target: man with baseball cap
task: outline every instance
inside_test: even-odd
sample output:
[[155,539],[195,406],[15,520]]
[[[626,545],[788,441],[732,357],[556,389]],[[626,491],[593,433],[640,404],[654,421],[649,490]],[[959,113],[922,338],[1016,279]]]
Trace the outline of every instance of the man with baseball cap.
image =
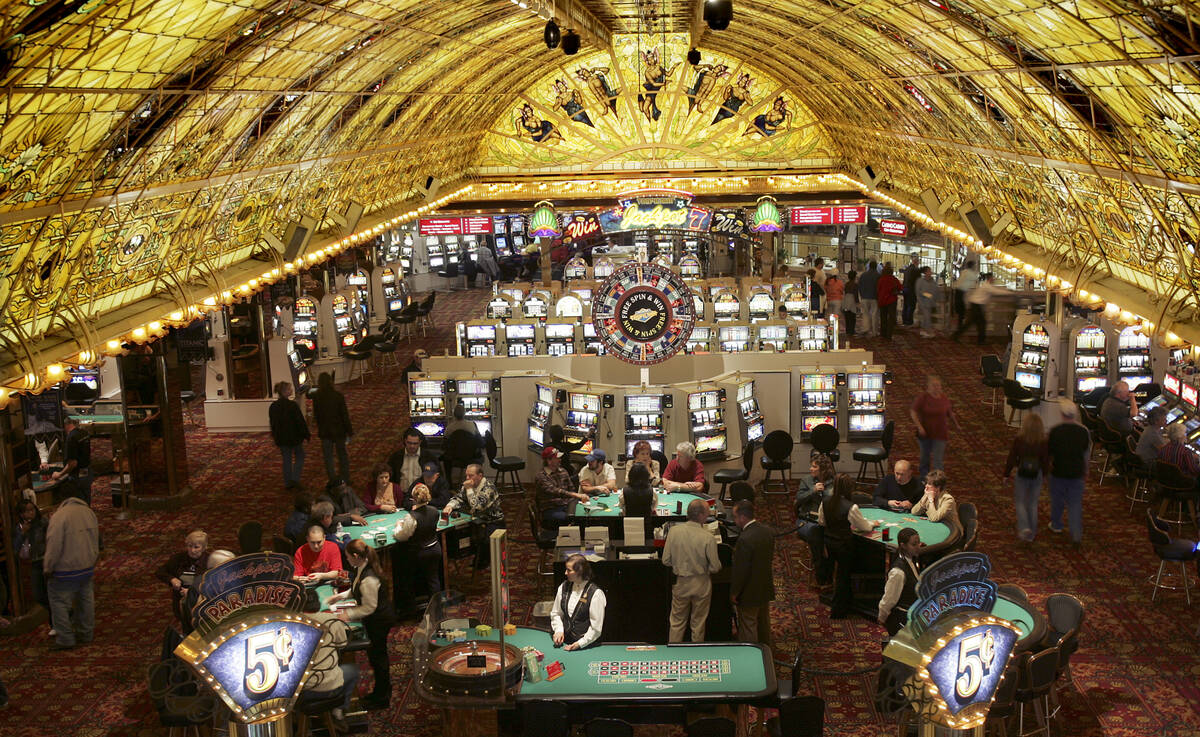
[[562,454],[555,448],[547,447],[542,451],[543,468],[535,478],[535,497],[541,516],[542,526],[547,529],[557,529],[568,521],[568,506],[572,500],[585,501],[589,499],[587,494],[575,492],[569,475],[561,463]]
[[592,496],[610,493],[617,490],[615,471],[612,465],[607,462],[606,451],[596,448],[586,456],[587,465],[579,472],[579,490],[587,495]]
[[[415,482],[412,486],[422,483],[430,490],[431,500],[429,505],[438,509],[442,508],[450,501],[451,495],[448,484],[441,474],[441,469],[437,461],[428,461],[423,465],[421,479]],[[411,499],[411,488],[406,495],[406,499]]]
[[405,389],[407,390],[410,374],[419,374],[423,373],[423,369],[422,364],[424,359],[428,357],[427,351],[423,349],[417,349],[413,354],[412,362],[403,369],[403,380]]

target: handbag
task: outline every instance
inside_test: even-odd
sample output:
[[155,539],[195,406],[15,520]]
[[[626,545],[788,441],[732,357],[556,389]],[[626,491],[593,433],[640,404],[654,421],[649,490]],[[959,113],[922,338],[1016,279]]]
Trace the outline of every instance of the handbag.
[[1017,475],[1022,478],[1030,479],[1037,478],[1041,472],[1041,466],[1040,459],[1036,456],[1026,456],[1021,458],[1017,468]]

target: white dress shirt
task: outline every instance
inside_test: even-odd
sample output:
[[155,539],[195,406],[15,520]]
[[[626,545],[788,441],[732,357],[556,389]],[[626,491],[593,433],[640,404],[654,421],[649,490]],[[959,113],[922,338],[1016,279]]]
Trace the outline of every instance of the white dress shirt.
[[[603,626],[606,604],[606,598],[604,593],[600,588],[596,587],[593,592],[589,608],[589,630],[574,644],[581,649],[586,647],[599,639]],[[574,584],[565,580],[556,593],[551,614],[552,633],[557,634],[566,632],[561,612],[561,603],[562,593],[567,586],[571,587],[567,602],[568,611],[574,612],[578,604],[580,596],[587,585],[586,581]]]
[[[905,574],[900,568],[892,567],[889,571],[885,585],[884,593],[878,605],[878,618],[882,620],[887,618],[899,600],[903,590],[905,579]],[[920,575],[914,562],[904,556],[900,557],[919,581]]]
[[[873,523],[865,518],[862,514],[857,504],[851,506],[847,516],[850,524],[853,530],[862,533],[871,532],[874,528]],[[824,504],[821,504],[818,508],[818,523],[825,526],[825,520],[823,512]]]
[[422,467],[420,461],[420,454],[409,454],[405,452],[400,470],[400,478],[395,480],[399,485],[403,493],[407,494],[413,483],[422,477]]

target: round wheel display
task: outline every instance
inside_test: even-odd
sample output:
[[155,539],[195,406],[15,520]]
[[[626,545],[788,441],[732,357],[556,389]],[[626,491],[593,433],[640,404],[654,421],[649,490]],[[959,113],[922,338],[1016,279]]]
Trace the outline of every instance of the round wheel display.
[[662,362],[679,352],[687,343],[696,319],[695,307],[692,292],[683,279],[668,268],[657,264],[636,262],[627,264],[613,272],[598,289],[592,303],[592,319],[597,333],[609,353],[628,363],[639,365],[648,365]]
[[[431,689],[453,694],[478,695],[495,692],[501,684],[500,665],[500,644],[493,641],[469,641],[444,646],[435,651],[431,656],[426,673],[426,682]],[[522,653],[516,647],[506,644],[504,648],[504,670],[503,685],[508,688],[516,686],[521,680],[523,673]]]

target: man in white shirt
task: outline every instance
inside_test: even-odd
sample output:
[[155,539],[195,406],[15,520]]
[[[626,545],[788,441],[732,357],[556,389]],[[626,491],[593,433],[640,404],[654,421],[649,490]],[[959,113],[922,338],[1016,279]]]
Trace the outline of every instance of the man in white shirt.
[[960,272],[959,277],[953,282],[954,296],[954,309],[957,325],[961,326],[966,318],[966,305],[965,296],[979,284],[979,271],[974,260],[967,260]]
[[966,318],[953,334],[952,338],[957,341],[960,335],[964,332],[973,324],[977,326],[978,343],[983,345],[986,341],[986,321],[985,308],[994,296],[1005,294],[1009,291],[994,284],[994,276],[988,273],[976,288],[970,291],[965,298],[967,310]]
[[423,466],[427,463],[436,462],[432,454],[422,448],[423,435],[414,428],[410,427],[405,432],[403,438],[403,449],[392,454],[388,459],[388,464],[391,469],[391,476],[393,483],[397,483],[403,491],[407,492],[415,482],[421,479]]
[[889,636],[894,636],[904,625],[907,619],[907,611],[916,597],[916,588],[920,577],[918,559],[921,543],[918,532],[912,528],[903,528],[897,536],[898,552],[889,570],[885,585],[884,593],[878,605],[877,621],[886,626]]
[[579,472],[579,488],[581,492],[593,496],[611,493],[617,489],[615,471],[612,465],[607,463],[606,451],[597,448],[586,456],[587,465]]
[[682,642],[685,630],[690,622],[692,642],[703,642],[712,593],[711,574],[719,572],[722,566],[718,555],[716,537],[705,527],[709,516],[709,506],[703,499],[693,499],[687,507],[687,522],[672,526],[666,538],[662,562],[676,574],[676,581],[672,588],[669,643]]
[[605,614],[606,598],[603,591],[592,583],[590,563],[581,555],[575,554],[568,557],[565,565],[566,579],[558,590],[551,613],[552,638],[555,647],[562,647],[567,651],[580,650],[598,641],[602,632]]

